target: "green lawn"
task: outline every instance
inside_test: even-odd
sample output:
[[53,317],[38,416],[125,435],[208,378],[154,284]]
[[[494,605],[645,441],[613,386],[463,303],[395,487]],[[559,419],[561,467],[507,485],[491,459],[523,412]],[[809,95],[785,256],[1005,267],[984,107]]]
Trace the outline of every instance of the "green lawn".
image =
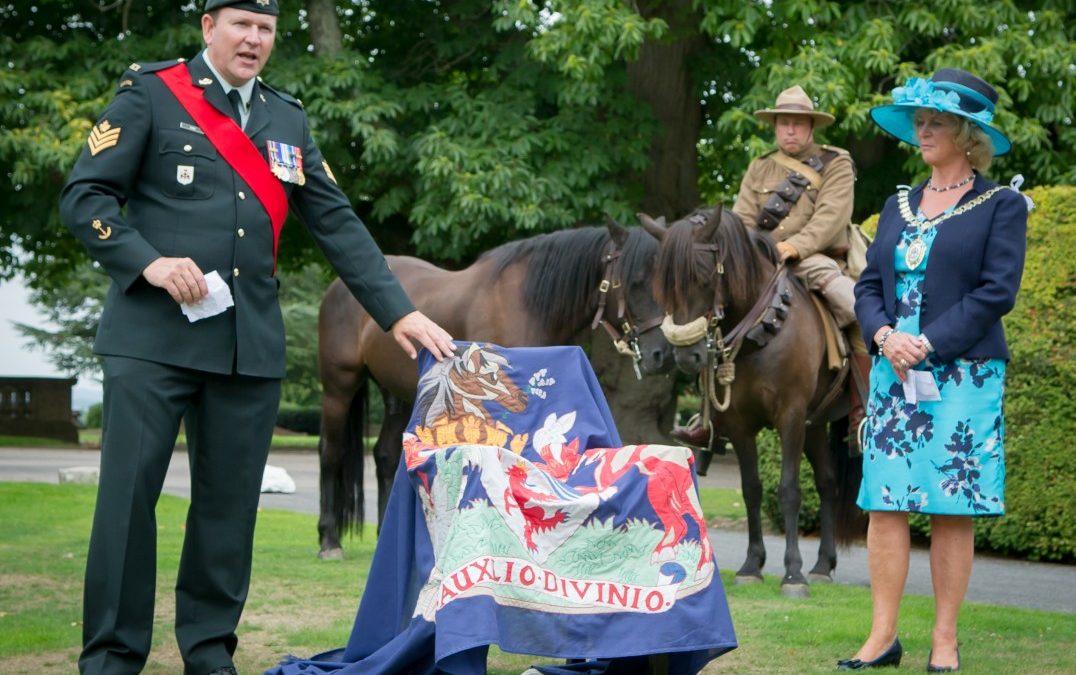
[[40,447],[49,448],[75,448],[79,447],[78,445],[64,442],[54,439],[34,437],[4,435],[0,435],[0,447],[11,447],[34,448]]
[[[0,483],[0,673],[72,673],[80,639],[81,582],[95,489],[87,486]],[[372,530],[364,540],[345,541],[348,560],[328,562],[316,558],[315,516],[268,510],[259,516],[251,593],[241,625],[237,664],[241,673],[258,673],[288,653],[308,655],[346,643],[373,550]],[[731,586],[730,571],[723,576],[741,648],[712,663],[704,672],[761,673],[831,672],[837,658],[850,656],[865,633],[871,611],[867,589],[831,585],[813,587],[810,600],[791,600],[780,596],[777,578],[756,586]],[[963,670],[970,673],[1076,673],[1076,615],[968,604],[960,617]],[[154,647],[146,673],[167,675],[182,670],[171,629],[173,610],[172,593],[187,501],[164,495],[158,508],[159,540],[158,593]],[[932,610],[930,598],[908,597],[903,605],[901,637],[907,651],[903,667],[888,672],[923,672],[927,656]],[[491,673],[515,675],[541,659],[492,651],[489,662]],[[703,494],[704,504],[725,502],[731,512],[736,494]]]
[[[271,449],[306,449],[317,450],[320,437],[300,434],[274,434],[271,443]],[[96,447],[100,446],[101,433],[100,429],[82,429],[80,433],[80,443],[87,446]],[[177,446],[185,447],[186,439],[181,433],[177,440]]]
[[[79,445],[64,443],[57,440],[33,437],[0,435],[0,447],[12,447],[33,448],[37,447],[54,448],[76,448],[81,447],[96,448],[100,446],[101,433],[100,429],[81,429],[79,433]],[[318,449],[319,437],[299,434],[275,434],[272,439],[271,450],[287,450],[291,449],[314,450]],[[181,434],[177,439],[177,446],[185,447],[186,438]]]

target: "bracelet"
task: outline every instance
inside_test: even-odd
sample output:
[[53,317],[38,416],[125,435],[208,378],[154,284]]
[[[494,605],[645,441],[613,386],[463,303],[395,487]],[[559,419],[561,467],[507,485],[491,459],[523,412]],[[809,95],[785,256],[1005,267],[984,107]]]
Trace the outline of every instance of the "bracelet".
[[880,354],[884,356],[884,348],[885,344],[891,335],[897,331],[893,328],[888,329],[877,342]]
[[923,346],[927,349],[928,353],[935,351],[932,345],[927,337],[922,333],[920,333],[917,338]]

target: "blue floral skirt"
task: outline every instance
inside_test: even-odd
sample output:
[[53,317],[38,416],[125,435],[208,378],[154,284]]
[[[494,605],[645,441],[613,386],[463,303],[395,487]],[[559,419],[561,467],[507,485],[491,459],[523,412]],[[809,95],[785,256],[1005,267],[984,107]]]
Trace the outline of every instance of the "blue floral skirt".
[[960,359],[950,362],[934,363],[929,359],[918,367],[933,372],[942,400],[907,403],[901,383],[886,358],[875,356],[871,374],[863,464],[863,477],[857,502],[863,510],[917,512],[942,515],[998,516],[1004,514],[1004,418],[1002,405],[1006,362],[1001,359]]

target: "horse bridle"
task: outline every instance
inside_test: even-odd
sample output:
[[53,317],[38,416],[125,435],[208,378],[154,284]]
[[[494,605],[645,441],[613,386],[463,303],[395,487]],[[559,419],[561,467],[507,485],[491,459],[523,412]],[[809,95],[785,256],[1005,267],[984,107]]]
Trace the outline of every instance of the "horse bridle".
[[[640,322],[634,321],[626,297],[627,291],[622,277],[621,260],[622,250],[617,247],[616,242],[611,239],[603,249],[601,260],[602,268],[602,279],[598,288],[598,307],[591,324],[592,331],[601,325],[613,341],[614,345],[619,353],[632,358],[634,371],[637,379],[642,380],[640,365],[643,357],[639,345],[639,337],[646,332],[662,325],[663,316],[659,315]],[[610,290],[616,295],[617,318],[622,322],[619,327],[604,318]]]
[[[775,270],[753,306],[727,334],[723,333],[721,323],[725,317],[725,305],[722,298],[720,278],[725,273],[724,264],[727,253],[716,242],[693,242],[693,251],[711,251],[715,258],[713,276],[714,294],[711,311],[688,324],[680,325],[674,324],[670,315],[664,318],[662,328],[668,341],[675,346],[689,346],[705,338],[707,359],[706,367],[702,371],[704,395],[708,396],[713,407],[720,412],[727,410],[731,401],[731,386],[735,379],[735,360],[749,331],[761,321],[775,289],[787,273],[787,269],[783,261],[778,263]],[[718,400],[715,384],[724,387],[723,400]],[[705,217],[697,213],[692,219],[700,223],[705,222]],[[708,412],[708,406],[704,406],[704,411]],[[703,419],[705,425],[709,419]]]

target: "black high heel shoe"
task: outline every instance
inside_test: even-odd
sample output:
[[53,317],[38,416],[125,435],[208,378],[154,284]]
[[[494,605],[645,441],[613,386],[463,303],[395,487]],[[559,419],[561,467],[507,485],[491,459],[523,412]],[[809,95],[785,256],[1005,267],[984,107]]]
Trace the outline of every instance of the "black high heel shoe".
[[960,670],[960,659],[959,648],[957,648],[957,663],[955,667],[949,666],[935,666],[932,662],[932,649],[928,655],[928,661],[926,669],[926,672],[955,672]]
[[903,653],[903,649],[898,637],[894,641],[892,645],[881,655],[877,658],[871,661],[863,661],[859,659],[850,659],[837,661],[837,670],[841,671],[892,666],[899,666]]

